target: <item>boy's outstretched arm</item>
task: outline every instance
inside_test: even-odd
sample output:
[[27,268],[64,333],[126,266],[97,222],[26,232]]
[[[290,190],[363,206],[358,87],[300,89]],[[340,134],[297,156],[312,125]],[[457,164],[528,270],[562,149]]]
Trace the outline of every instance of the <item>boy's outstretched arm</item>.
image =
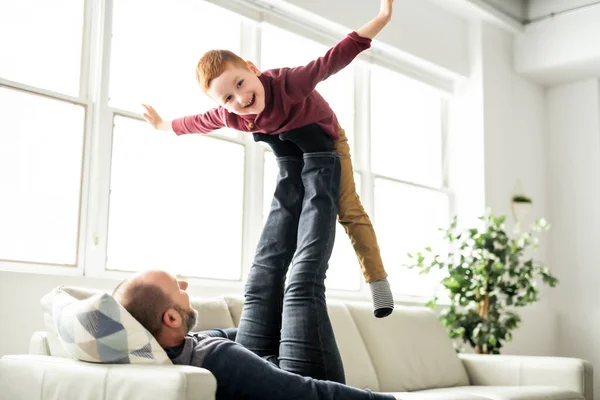
[[144,104],[141,105],[145,108],[145,112],[143,115],[144,119],[152,126],[156,129],[164,131],[168,131],[173,132],[172,126],[172,122],[163,120],[158,113],[154,110],[152,106]]
[[384,28],[391,19],[392,11],[392,4],[394,0],[381,0],[381,5],[379,14],[374,18],[355,32],[362,37],[372,39]]
[[145,110],[143,114],[144,119],[152,126],[158,130],[173,132],[178,135],[190,133],[201,133],[206,134],[226,126],[223,113],[227,113],[224,109],[214,108],[205,113],[178,118],[172,121],[164,121],[151,105],[142,104]]

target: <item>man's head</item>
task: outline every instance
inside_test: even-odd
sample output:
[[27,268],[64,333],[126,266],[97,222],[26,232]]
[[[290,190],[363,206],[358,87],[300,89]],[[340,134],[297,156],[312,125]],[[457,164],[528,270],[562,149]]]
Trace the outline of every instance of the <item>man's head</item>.
[[195,325],[197,318],[197,313],[191,306],[190,300],[186,291],[188,284],[185,280],[179,280],[173,276],[163,271],[146,271],[135,275],[131,278],[121,282],[113,292],[113,297],[137,320],[152,334],[163,347],[168,347],[180,344],[184,337]]
[[264,110],[265,104],[264,86],[258,77],[261,73],[253,63],[245,61],[234,53],[227,50],[212,50],[203,55],[196,68],[196,77],[203,91],[218,104],[231,112],[239,115],[258,114]]

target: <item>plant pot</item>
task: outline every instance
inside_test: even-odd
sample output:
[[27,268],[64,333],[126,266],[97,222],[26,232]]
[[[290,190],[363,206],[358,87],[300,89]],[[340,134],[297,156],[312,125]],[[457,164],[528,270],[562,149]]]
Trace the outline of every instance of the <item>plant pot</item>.
[[532,203],[524,202],[512,202],[511,207],[513,216],[516,224],[520,224],[525,221],[525,220],[531,211],[532,207]]

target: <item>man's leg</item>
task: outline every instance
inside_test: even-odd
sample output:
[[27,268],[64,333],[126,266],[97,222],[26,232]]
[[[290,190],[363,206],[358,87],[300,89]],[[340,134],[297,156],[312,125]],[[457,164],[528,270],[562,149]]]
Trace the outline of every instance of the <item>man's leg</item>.
[[[300,174],[304,165],[302,159],[294,156],[277,157],[279,168],[276,187],[270,211],[258,244],[253,265],[248,275],[245,291],[245,300],[236,341],[261,357],[278,356],[281,325],[283,293],[286,273],[296,248],[298,222],[304,195],[304,190]],[[274,140],[281,143],[277,136],[262,135],[254,140],[267,141]]]
[[327,310],[324,281],[335,238],[335,227],[338,208],[340,177],[340,154],[329,152],[305,154],[302,180],[304,187],[304,198],[298,226],[297,250],[293,260],[284,297],[279,364],[283,370],[305,376],[344,383],[345,381],[343,366]]

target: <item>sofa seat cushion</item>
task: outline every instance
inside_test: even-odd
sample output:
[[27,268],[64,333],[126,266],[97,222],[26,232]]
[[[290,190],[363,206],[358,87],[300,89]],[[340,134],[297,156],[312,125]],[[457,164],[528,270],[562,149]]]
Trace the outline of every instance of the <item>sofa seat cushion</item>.
[[579,393],[552,386],[465,386],[459,387],[433,389],[408,393],[394,393],[398,398],[409,400],[431,400],[435,399],[444,400],[547,400],[585,400],[585,398]]

